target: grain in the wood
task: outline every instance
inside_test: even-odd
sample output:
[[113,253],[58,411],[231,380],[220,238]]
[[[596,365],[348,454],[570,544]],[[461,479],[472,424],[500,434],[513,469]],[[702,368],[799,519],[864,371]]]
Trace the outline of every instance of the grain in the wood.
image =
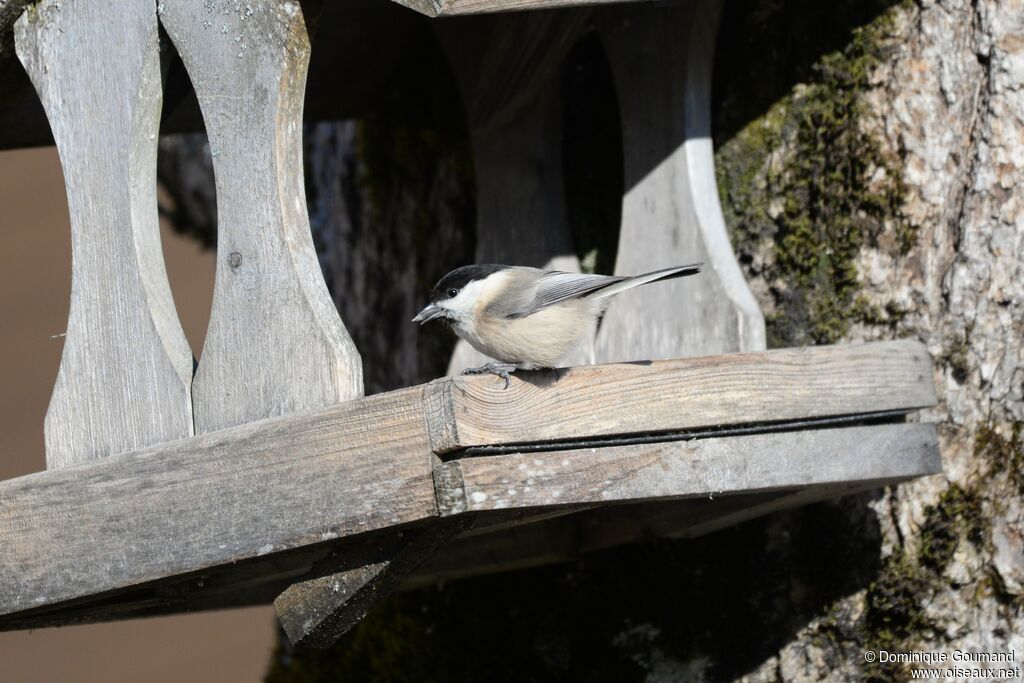
[[595,503],[611,503],[773,491],[813,486],[836,485],[863,480],[898,480],[941,471],[934,424],[897,424],[760,434],[624,446],[462,458],[443,465],[450,470],[444,480],[452,492],[441,514]]
[[570,440],[615,435],[666,432],[721,425],[735,425],[900,410],[909,411],[936,403],[930,359],[924,346],[914,340],[838,346],[798,348],[663,361],[628,363],[517,373],[506,390],[502,379],[491,376],[446,378],[432,382],[427,389],[434,419],[429,424],[432,446],[437,454],[474,446]]
[[161,20],[183,60],[196,91],[209,136],[215,172],[218,216],[218,256],[211,318],[193,387],[196,432],[203,433],[259,419],[333,404],[362,395],[361,360],[327,292],[312,243],[305,200],[302,157],[302,110],[310,46],[299,0],[249,0],[243,4],[227,0],[169,0],[161,4]]
[[600,8],[594,17],[615,79],[622,119],[626,190],[622,206],[622,221],[615,273],[628,275],[699,261],[706,265],[701,275],[652,285],[616,298],[610,305],[598,333],[596,353],[597,362],[661,359],[765,349],[764,318],[748,287],[731,248],[718,201],[710,138],[710,84],[719,1],[699,0],[691,3]]
[[433,518],[436,514],[431,456],[428,451],[419,388],[411,388],[318,410],[253,423],[71,468],[50,471],[0,483],[0,615],[137,586],[234,563]]
[[156,193],[157,138],[161,105],[161,82],[156,9],[152,0],[44,0],[18,19],[15,35],[18,54],[40,95],[58,148],[66,185],[72,237],[72,290],[67,332],[59,372],[45,420],[47,464],[50,468],[67,466],[188,436],[193,428],[190,393],[193,358],[177,317],[165,269],[159,232]]

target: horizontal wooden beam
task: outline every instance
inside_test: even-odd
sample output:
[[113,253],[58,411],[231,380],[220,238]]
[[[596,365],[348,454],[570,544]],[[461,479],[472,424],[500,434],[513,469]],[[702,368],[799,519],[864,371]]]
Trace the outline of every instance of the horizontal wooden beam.
[[871,426],[774,433],[609,447],[465,458],[445,464],[448,494],[441,504],[441,515],[492,510],[623,502],[761,492],[860,481],[902,479],[940,471],[935,427],[931,424],[888,424]]
[[422,390],[418,387],[333,406],[325,410],[262,421],[84,465],[31,475],[0,484],[0,615],[104,592],[366,532],[420,521],[437,516],[432,471],[421,407]]
[[[267,602],[288,585],[390,559],[405,544],[392,535],[435,523],[440,515],[482,517],[473,533],[482,536],[486,525],[519,525],[584,507],[756,492],[792,491],[858,482],[886,482],[939,471],[933,426],[899,424],[795,430],[799,419],[912,410],[935,403],[927,354],[919,343],[899,342],[601,366],[520,375],[507,390],[493,377],[453,378],[299,414],[266,420],[76,466],[0,483],[0,616],[0,629]],[[646,438],[653,434],[663,442],[593,448],[593,438]],[[491,453],[495,446],[526,451],[542,447],[550,452]],[[738,426],[770,433],[737,436]],[[538,555],[523,548],[522,562],[536,562]],[[443,464],[431,451],[447,451]],[[621,538],[631,535],[626,517]]]
[[[407,582],[408,588],[465,577],[521,569],[572,560],[583,554],[641,540],[659,538],[694,538],[771,513],[942,472],[934,424],[892,424],[864,427],[693,441],[692,476],[686,485],[678,480],[679,464],[663,461],[647,469],[649,493],[683,493],[687,497],[595,506],[578,511],[567,505],[568,514],[509,528],[489,529],[480,522],[482,533],[466,534],[425,563]],[[615,481],[603,479],[589,498],[601,498],[597,491],[643,486],[643,473]],[[489,509],[485,498],[477,508],[500,511],[476,512],[485,521],[488,515],[509,514],[498,498]],[[594,482],[603,476],[601,464],[595,464],[593,473],[582,472],[582,482]],[[539,488],[549,490],[554,479],[571,480],[574,476],[564,473],[550,477]],[[684,450],[675,452],[679,460],[688,459]],[[759,472],[761,465],[777,471]],[[802,461],[806,469],[789,465]],[[523,474],[516,463],[513,471]],[[558,507],[544,507],[550,513]],[[515,485],[512,477],[505,486]]]
[[922,344],[913,340],[853,345],[799,348],[659,361],[646,361],[520,373],[507,390],[501,378],[456,377],[433,381],[427,388],[427,407],[431,446],[437,454],[481,446],[590,439],[601,436],[678,431],[705,427],[774,422],[926,407],[936,404],[930,357]]

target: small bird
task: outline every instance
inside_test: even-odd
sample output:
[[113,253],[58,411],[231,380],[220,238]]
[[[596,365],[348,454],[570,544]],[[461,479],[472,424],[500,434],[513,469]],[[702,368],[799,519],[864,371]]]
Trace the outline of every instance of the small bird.
[[448,273],[431,290],[430,303],[411,320],[422,324],[435,319],[443,319],[452,326],[456,334],[479,352],[496,360],[479,367],[464,369],[463,374],[495,374],[504,379],[507,389],[511,373],[518,369],[527,370],[554,367],[574,350],[593,339],[598,322],[614,296],[639,285],[698,274],[703,264],[699,263],[654,271],[631,277],[549,271],[528,267],[487,264],[463,266]]

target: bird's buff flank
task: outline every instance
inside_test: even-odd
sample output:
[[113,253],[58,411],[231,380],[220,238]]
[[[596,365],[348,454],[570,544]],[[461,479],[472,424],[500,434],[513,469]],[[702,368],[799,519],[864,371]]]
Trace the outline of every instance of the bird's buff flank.
[[490,373],[503,377],[507,389],[511,373],[518,369],[526,370],[555,367],[571,353],[593,339],[600,318],[615,295],[641,285],[698,274],[702,267],[700,263],[658,270],[631,277],[570,273],[525,267],[491,264],[463,266],[445,275],[431,291],[430,303],[413,318],[413,322],[425,323],[437,319],[446,320],[458,335],[479,352],[496,360],[482,366],[464,370],[464,374]]

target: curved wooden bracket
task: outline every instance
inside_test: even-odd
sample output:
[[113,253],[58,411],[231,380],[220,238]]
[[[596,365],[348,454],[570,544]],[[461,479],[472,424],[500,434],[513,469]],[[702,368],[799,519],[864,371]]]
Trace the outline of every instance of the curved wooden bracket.
[[201,106],[213,153],[218,209],[218,254],[212,315],[193,388],[196,431],[200,433],[351,399],[362,394],[361,359],[334,307],[321,275],[309,228],[303,180],[302,149],[302,115],[304,90],[310,47],[299,0],[248,0],[244,3],[221,0],[163,0],[159,15],[189,72]]
[[764,318],[746,283],[731,248],[718,201],[710,137],[710,86],[719,0],[699,0],[692,3],[654,6],[621,6],[600,11],[597,28],[605,44],[618,91],[622,121],[626,183],[616,273],[630,274],[697,261],[705,262],[705,271],[698,277],[660,284],[612,301],[597,339],[597,362],[761,350],[765,348]]
[[48,468],[61,467],[188,436],[193,432],[190,395],[193,358],[179,324],[163,262],[156,199],[156,163],[161,87],[156,8],[152,0],[44,0],[21,17],[16,26],[16,49],[45,107],[60,154],[70,208],[73,258],[71,303],[65,347],[45,423]]

